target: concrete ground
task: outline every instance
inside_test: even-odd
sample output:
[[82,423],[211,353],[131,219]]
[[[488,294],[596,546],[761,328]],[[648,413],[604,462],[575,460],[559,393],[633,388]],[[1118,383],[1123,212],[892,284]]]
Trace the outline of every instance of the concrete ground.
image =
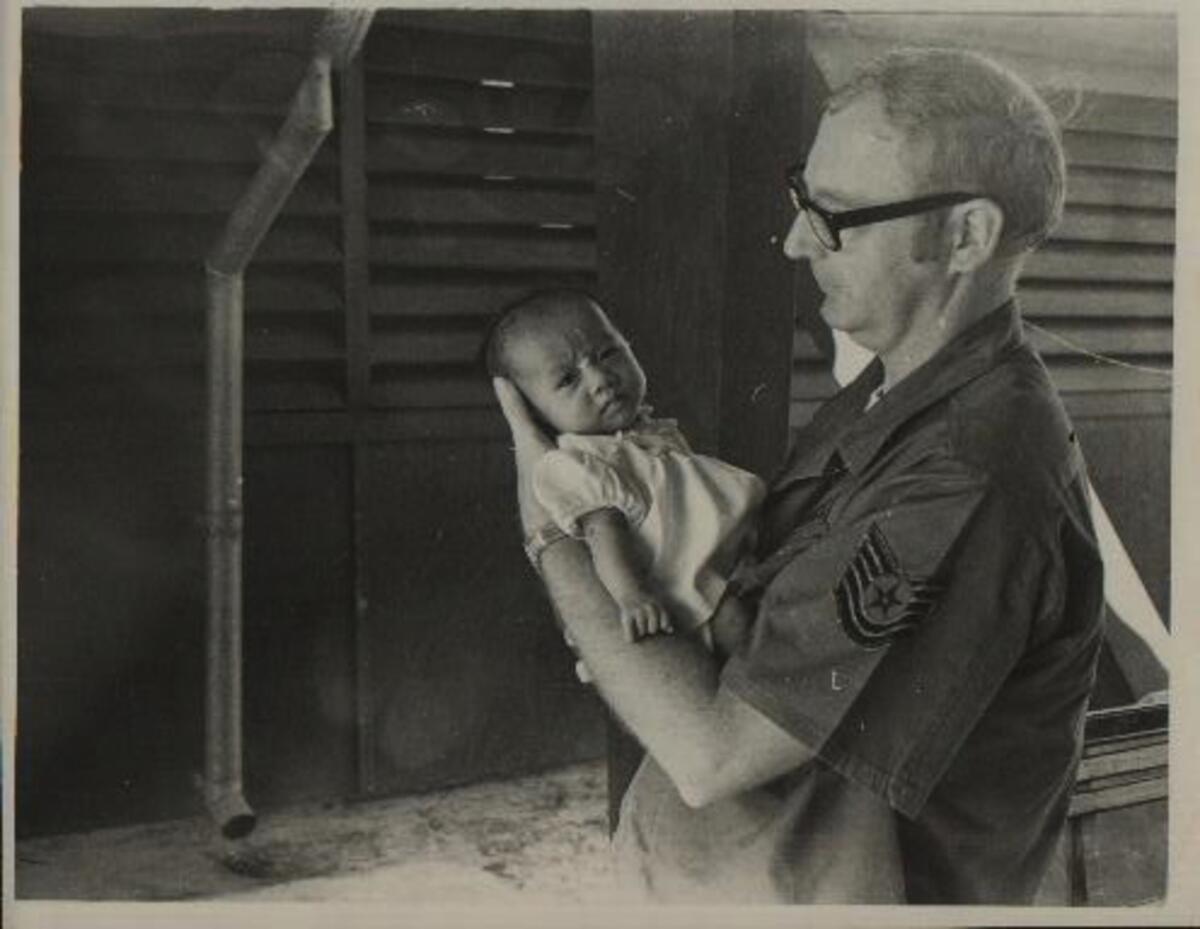
[[[322,804],[263,813],[252,836],[237,843],[220,839],[210,819],[199,818],[19,841],[15,849],[15,887],[18,901],[255,901],[452,906],[594,907],[621,902],[613,889],[606,816],[606,771],[599,760],[539,775],[416,796],[347,804]],[[1159,801],[1087,817],[1084,847],[1089,903],[1115,907],[1163,901],[1166,885],[1166,803]],[[1065,841],[1061,843],[1036,902],[1044,907],[1069,903],[1070,864]]]
[[264,814],[251,836],[236,843],[219,839],[210,821],[201,818],[20,841],[15,848],[16,896],[22,900],[188,900],[222,898],[249,900],[483,904],[497,902],[539,905],[597,904],[608,900],[610,875],[604,762],[591,762],[542,775],[418,796],[361,803],[311,806]]

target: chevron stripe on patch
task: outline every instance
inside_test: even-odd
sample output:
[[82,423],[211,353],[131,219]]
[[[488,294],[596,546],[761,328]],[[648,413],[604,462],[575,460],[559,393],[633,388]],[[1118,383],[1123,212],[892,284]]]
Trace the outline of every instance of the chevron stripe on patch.
[[914,628],[930,613],[940,597],[943,587],[926,579],[913,577],[904,572],[878,525],[873,523],[835,590],[839,621],[846,635],[862,647],[871,649],[881,647]]

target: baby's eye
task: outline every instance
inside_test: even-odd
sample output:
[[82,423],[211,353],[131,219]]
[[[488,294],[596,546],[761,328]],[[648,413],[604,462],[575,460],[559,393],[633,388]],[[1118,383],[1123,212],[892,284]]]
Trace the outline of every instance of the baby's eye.
[[556,389],[566,389],[574,385],[578,379],[578,374],[570,370],[560,376],[556,383]]
[[611,345],[602,349],[599,353],[598,358],[602,360],[609,360],[616,356],[619,352],[618,346]]

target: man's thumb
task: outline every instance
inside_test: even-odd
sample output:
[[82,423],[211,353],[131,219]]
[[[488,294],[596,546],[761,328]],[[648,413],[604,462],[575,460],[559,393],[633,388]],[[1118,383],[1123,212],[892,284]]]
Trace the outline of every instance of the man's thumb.
[[493,381],[493,387],[503,414],[513,429],[526,424],[528,417],[523,398],[514,384],[505,378],[495,377]]

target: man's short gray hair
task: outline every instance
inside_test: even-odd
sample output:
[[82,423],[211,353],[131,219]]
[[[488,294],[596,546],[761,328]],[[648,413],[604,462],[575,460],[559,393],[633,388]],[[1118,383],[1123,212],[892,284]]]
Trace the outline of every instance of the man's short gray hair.
[[1065,162],[1058,123],[1042,98],[1021,78],[983,55],[958,49],[914,48],[891,51],[867,64],[829,99],[826,110],[833,113],[863,96],[876,92],[891,123],[917,145],[928,144],[931,152],[925,166],[917,158],[912,165],[921,194],[957,189],[986,195],[1000,206],[1005,217],[999,253],[1011,255],[1038,247],[1061,217],[1065,192]]

